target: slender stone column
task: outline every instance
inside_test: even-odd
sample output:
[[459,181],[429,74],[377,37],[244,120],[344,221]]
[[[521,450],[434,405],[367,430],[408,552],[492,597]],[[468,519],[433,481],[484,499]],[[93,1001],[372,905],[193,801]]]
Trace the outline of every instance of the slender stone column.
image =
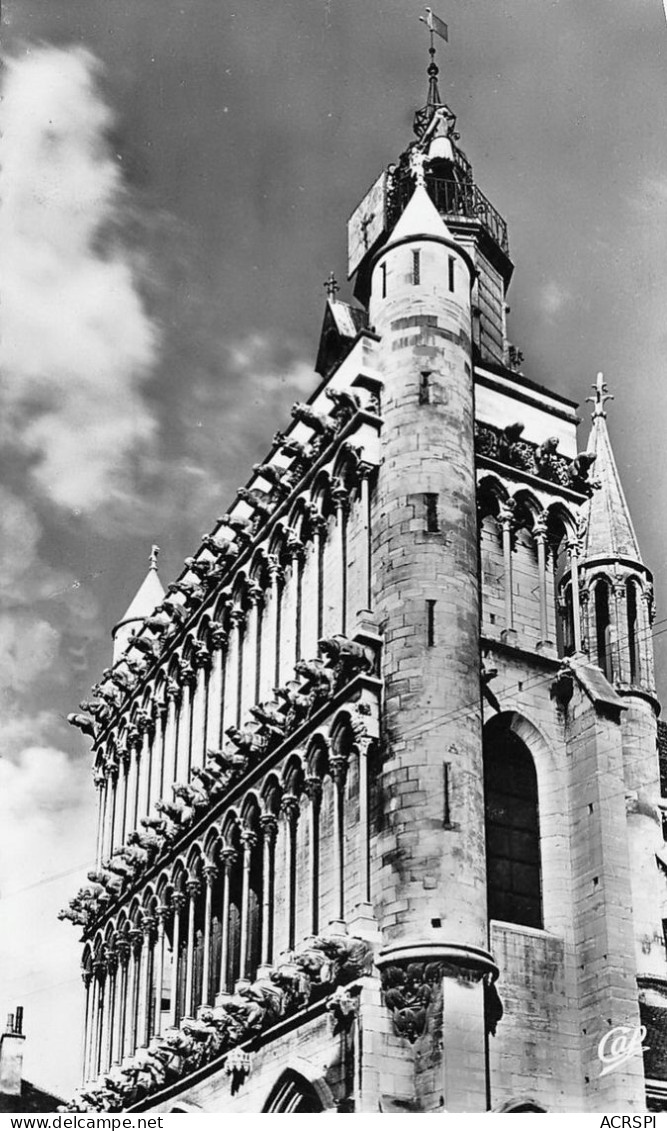
[[242,668],[243,675],[240,700],[241,704],[239,716],[241,720],[245,718],[251,706],[255,704],[256,681],[258,657],[257,652],[257,638],[259,622],[261,612],[262,590],[258,583],[251,581],[246,587],[246,593],[249,605],[243,643],[244,654]]
[[107,837],[107,849],[105,853],[105,858],[111,855],[113,851],[115,843],[115,838],[117,814],[117,797],[118,775],[118,766],[117,762],[111,762],[109,766],[107,779],[108,783],[109,795],[109,808],[106,833]]
[[548,530],[546,516],[541,516],[534,522],[533,531],[537,554],[538,585],[540,612],[540,638],[538,642],[538,648],[544,649],[553,646],[549,639],[547,589],[547,566],[546,562]]
[[581,652],[581,620],[579,574],[578,570],[579,560],[579,541],[575,538],[568,540],[567,546],[569,557],[572,593],[573,632],[575,652]]
[[283,797],[281,805],[281,812],[284,816],[285,822],[287,903],[288,949],[293,949],[295,942],[296,918],[296,832],[299,812],[300,808],[298,798],[290,793]]
[[245,828],[241,830],[240,836],[243,848],[243,866],[242,889],[240,933],[240,950],[239,973],[241,981],[247,980],[248,973],[247,968],[250,938],[249,908],[250,896],[250,877],[252,858],[252,851],[257,842],[257,835],[251,830]]
[[612,667],[615,677],[623,683],[630,684],[629,645],[627,623],[627,602],[625,580],[617,579],[612,583],[613,603],[613,614],[610,618],[612,627],[611,637]]
[[137,827],[141,817],[149,815],[149,802],[152,772],[152,746],[151,742],[152,726],[148,720],[140,727],[141,735],[141,753],[139,765],[141,772],[139,776],[137,794]]
[[340,568],[340,587],[341,607],[340,632],[344,635],[347,631],[348,616],[347,610],[347,516],[349,509],[349,493],[340,481],[333,487],[332,496],[335,506],[337,538]]
[[162,1000],[164,973],[165,941],[165,920],[169,909],[161,903],[156,910],[157,933],[154,952],[155,958],[154,999],[154,1005],[153,1009],[154,1021],[151,1032],[149,1032],[149,1038],[154,1035],[159,1036],[161,1032],[161,1022]]
[[147,1047],[148,1041],[150,1000],[149,985],[151,970],[151,951],[154,935],[155,919],[147,914],[142,921],[142,941],[140,961],[138,999],[137,1045],[141,1048]]
[[96,989],[94,996],[94,1011],[92,1041],[90,1075],[91,1080],[96,1079],[100,1072],[100,1067],[102,1044],[104,999],[104,983],[106,972],[106,962],[99,957],[93,964],[94,978]]
[[309,810],[310,838],[310,910],[311,932],[316,935],[319,930],[319,894],[320,852],[320,814],[322,791],[322,782],[319,777],[312,775],[306,778],[304,789],[310,801]]
[[242,628],[245,618],[245,612],[240,606],[236,605],[229,612],[231,626],[225,676],[225,697],[223,711],[223,735],[230,726],[238,726],[240,719],[240,650],[242,635]]
[[112,1045],[112,1063],[119,1064],[124,1056],[128,1009],[128,967],[131,950],[130,944],[126,938],[122,937],[116,941],[116,952],[118,956],[118,968],[116,980],[117,991],[116,1020],[114,1038]]
[[331,770],[334,786],[333,794],[334,808],[334,880],[336,897],[335,902],[336,915],[341,924],[345,922],[344,850],[345,830],[345,785],[347,774],[347,759],[342,756],[333,756],[330,760]]
[[362,575],[361,588],[362,598],[365,602],[365,609],[371,610],[373,606],[372,587],[372,549],[371,526],[370,491],[370,475],[373,467],[368,463],[360,462],[358,469],[360,484],[360,508],[363,544],[362,557]]
[[504,640],[513,643],[516,635],[514,625],[513,590],[513,573],[512,546],[515,518],[514,514],[515,508],[514,500],[509,500],[499,506],[499,519],[502,530],[504,573],[505,627],[502,635]]
[[654,615],[653,590],[652,585],[640,591],[638,604],[638,654],[639,676],[642,683],[649,691],[655,692],[654,652],[651,637],[651,629]]
[[274,855],[278,823],[275,815],[268,813],[261,815],[260,822],[262,838],[262,905],[261,914],[262,918],[260,963],[263,967],[270,964],[273,954],[273,904],[275,869]]
[[137,927],[128,932],[131,950],[128,971],[127,1004],[125,1031],[125,1055],[133,1055],[137,1046],[137,1025],[140,965],[142,942],[142,932]]
[[294,626],[293,649],[292,655],[287,657],[287,668],[293,667],[296,662],[303,657],[302,649],[303,641],[303,577],[304,561],[306,550],[305,546],[294,532],[290,531],[288,538],[288,551],[291,563],[290,574],[290,585],[293,602],[293,620]]
[[171,1027],[176,1027],[179,1021],[178,998],[178,982],[180,951],[180,930],[181,910],[185,902],[185,894],[181,892],[173,892],[171,900],[173,914],[172,927],[172,959],[171,982],[170,1023]]
[[206,646],[201,642],[196,642],[194,660],[196,665],[193,709],[191,766],[201,768],[205,762],[205,752],[207,743],[209,683],[212,657]]
[[82,1084],[86,1083],[88,1077],[89,1045],[91,1029],[91,1023],[93,999],[92,986],[93,982],[92,971],[85,968],[82,971],[82,978],[85,990],[84,1026],[83,1030],[82,1053]]
[[362,883],[361,888],[362,900],[367,903],[371,901],[370,882],[370,861],[369,812],[369,750],[373,741],[369,737],[359,737],[355,743],[358,756],[359,793],[359,821],[358,825],[359,835],[359,855]]
[[126,817],[126,836],[137,828],[138,795],[140,764],[140,736],[138,731],[132,729],[128,737],[128,755]]
[[194,968],[195,933],[196,899],[201,887],[199,879],[191,879],[186,884],[188,895],[188,915],[186,961],[184,1016],[192,1018],[193,1012]]
[[277,665],[277,654],[279,646],[278,637],[278,605],[280,597],[280,581],[282,577],[282,569],[275,555],[267,555],[267,568],[270,584],[265,603],[266,615],[266,620],[264,629],[263,654],[260,660],[261,665],[260,680],[260,701],[271,694],[272,690],[278,683],[276,675]]
[[187,782],[190,774],[192,738],[193,702],[193,690],[196,676],[191,664],[184,662],[181,666],[180,675],[183,692],[183,700],[181,705],[178,732],[178,743],[176,781]]
[[118,963],[118,957],[113,946],[106,946],[105,951],[106,970],[105,993],[105,1013],[103,1027],[103,1049],[101,1061],[102,1071],[107,1071],[111,1068],[113,1042],[115,1023],[116,983]]
[[179,717],[182,692],[179,683],[171,677],[167,682],[166,694],[167,706],[167,716],[165,734],[165,752],[162,797],[168,797],[171,801],[171,785],[177,781],[177,768],[179,721]]
[[155,765],[151,781],[151,788],[149,800],[149,811],[157,800],[163,798],[165,759],[166,735],[166,722],[168,710],[167,704],[161,702],[156,705],[155,714],[155,735],[153,748]]
[[118,803],[118,843],[121,845],[125,843],[128,834],[127,821],[128,779],[129,753],[126,746],[124,746],[118,750],[119,768]]
[[211,645],[213,649],[211,674],[209,680],[207,736],[206,746],[218,750],[222,745],[223,735],[222,731],[224,686],[225,649],[228,636],[227,632],[222,625],[215,624],[210,630]]
[[224,994],[227,990],[227,972],[229,952],[229,920],[230,898],[230,875],[233,865],[236,861],[237,855],[233,848],[227,846],[220,851],[220,858],[222,870],[222,897],[221,920],[221,947],[219,981],[219,993]]
[[106,793],[105,789],[106,783],[106,776],[103,770],[100,769],[95,771],[94,780],[95,787],[98,792],[98,815],[97,834],[96,857],[96,870],[100,871],[102,858],[104,819],[104,809]]
[[105,769],[104,776],[101,810],[100,835],[99,848],[100,860],[108,858],[108,837],[107,832],[110,808],[111,804],[110,797],[110,791],[111,787],[108,773]]
[[214,881],[217,874],[217,869],[215,865],[209,862],[204,866],[205,894],[202,977],[202,1004],[206,1005],[210,1004],[210,967],[212,900],[212,890]]

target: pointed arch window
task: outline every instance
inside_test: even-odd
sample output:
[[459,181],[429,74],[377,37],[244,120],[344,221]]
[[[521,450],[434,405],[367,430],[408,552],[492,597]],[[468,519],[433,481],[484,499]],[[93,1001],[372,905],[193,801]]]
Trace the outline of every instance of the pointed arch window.
[[607,679],[611,682],[614,676],[612,659],[611,636],[610,598],[608,582],[600,580],[596,583],[594,593],[596,633],[597,662]]
[[280,1077],[272,1091],[263,1110],[266,1113],[280,1112],[291,1113],[318,1113],[324,1110],[323,1105],[313,1086],[302,1076],[296,1072],[289,1070]]
[[498,725],[487,728],[484,741],[484,778],[488,918],[537,928],[542,928],[541,871],[537,779],[533,758],[526,744],[506,726]]
[[630,684],[637,684],[640,679],[640,668],[638,630],[638,615],[637,584],[632,580],[627,580],[626,585],[626,600],[628,647],[629,668]]

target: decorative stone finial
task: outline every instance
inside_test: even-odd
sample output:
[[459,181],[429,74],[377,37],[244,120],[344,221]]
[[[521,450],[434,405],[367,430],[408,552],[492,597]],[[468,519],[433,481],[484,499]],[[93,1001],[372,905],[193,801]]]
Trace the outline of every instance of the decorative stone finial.
[[607,385],[604,379],[603,373],[599,372],[596,379],[596,383],[591,386],[595,391],[595,397],[590,397],[586,398],[587,402],[593,403],[592,420],[607,416],[604,406],[607,400],[614,399],[613,395],[607,392]]
[[333,271],[331,271],[328,278],[323,284],[325,288],[328,299],[335,300],[336,294],[340,289]]
[[152,545],[151,550],[149,561],[149,569],[157,571],[157,565],[158,557],[160,550],[159,546],[155,545]]

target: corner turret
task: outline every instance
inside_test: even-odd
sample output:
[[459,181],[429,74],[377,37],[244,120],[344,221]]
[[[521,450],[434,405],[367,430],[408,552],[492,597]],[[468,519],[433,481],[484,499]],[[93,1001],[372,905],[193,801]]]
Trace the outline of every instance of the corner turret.
[[141,624],[155,609],[165,597],[165,591],[157,572],[157,559],[160,547],[153,546],[151,551],[149,569],[147,574],[123,617],[114,627],[112,631],[113,647],[113,662],[116,663],[127,649],[130,640]]

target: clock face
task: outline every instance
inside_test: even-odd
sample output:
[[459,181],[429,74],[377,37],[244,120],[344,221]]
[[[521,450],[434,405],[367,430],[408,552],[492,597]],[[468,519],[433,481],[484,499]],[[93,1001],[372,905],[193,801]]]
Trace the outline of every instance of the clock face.
[[348,221],[348,278],[353,275],[366,255],[373,247],[386,229],[386,186],[387,174],[383,171]]

